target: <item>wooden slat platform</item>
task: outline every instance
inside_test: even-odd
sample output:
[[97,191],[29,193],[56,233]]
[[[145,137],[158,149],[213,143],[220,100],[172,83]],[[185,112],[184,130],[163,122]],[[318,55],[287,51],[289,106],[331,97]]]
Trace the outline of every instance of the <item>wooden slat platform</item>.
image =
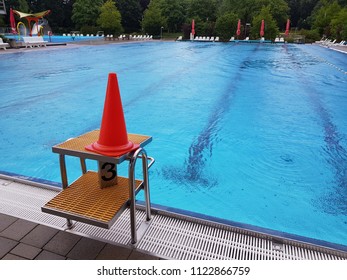
[[[98,226],[105,228],[109,228],[126,207],[129,200],[129,182],[128,178],[118,176],[118,181],[117,185],[112,186],[105,188],[100,188],[98,174],[92,171],[88,171],[88,172],[75,181],[67,188],[62,191],[55,197],[42,207],[42,211],[48,213],[74,220],[92,224]],[[142,186],[142,181],[136,179],[136,191],[139,191]]]

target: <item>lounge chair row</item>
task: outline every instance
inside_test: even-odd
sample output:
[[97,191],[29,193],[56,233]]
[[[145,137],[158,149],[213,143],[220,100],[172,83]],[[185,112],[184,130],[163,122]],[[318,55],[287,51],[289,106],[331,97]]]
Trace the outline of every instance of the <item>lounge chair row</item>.
[[319,41],[314,42],[322,45],[325,46],[343,46],[347,44],[347,42],[346,41],[342,41],[338,43],[336,43],[337,40],[336,39],[332,41],[333,40],[327,39],[322,39]]
[[31,48],[37,46],[35,47],[39,47],[43,46],[46,47],[48,42],[49,41],[44,41],[43,37],[41,36],[37,36],[33,37],[23,37],[23,41],[26,48],[30,47]]
[[86,34],[86,35],[78,33],[71,33],[73,34],[67,33],[69,34],[63,33],[63,36],[74,37],[85,37],[83,36],[90,37],[95,37],[93,36],[99,37],[103,37],[103,35],[102,35]]
[[219,37],[215,37],[211,36],[213,37],[206,36],[208,37],[202,36],[198,36],[194,38],[194,41],[204,41],[215,42],[219,41]]
[[151,35],[121,35],[117,37],[115,37],[112,35],[106,35],[105,38],[105,40],[152,40],[153,38],[153,36]]
[[6,50],[6,47],[9,47],[9,44],[8,43],[4,43],[1,37],[0,39],[0,48],[4,48],[2,49]]
[[[234,41],[238,41],[240,40],[235,40],[235,38],[236,37],[232,36],[229,41],[230,42]],[[247,37],[242,41],[249,41],[249,37]]]
[[151,35],[133,35],[135,36],[129,35],[129,39],[138,40],[149,40],[153,39],[153,36]]
[[285,41],[283,37],[278,38],[280,37],[276,37],[274,41],[276,43],[284,43]]

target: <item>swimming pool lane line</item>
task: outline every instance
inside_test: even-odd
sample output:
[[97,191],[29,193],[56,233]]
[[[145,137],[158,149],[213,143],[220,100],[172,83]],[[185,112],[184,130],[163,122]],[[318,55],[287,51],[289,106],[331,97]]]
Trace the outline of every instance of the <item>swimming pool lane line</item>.
[[344,74],[347,75],[347,71],[346,71],[343,69],[339,67],[334,64],[323,58],[312,54],[307,52],[307,51],[301,49],[303,52],[319,61],[324,63],[330,66],[331,67],[335,68],[335,69]]
[[[347,151],[340,143],[341,138],[338,132],[337,126],[333,122],[331,117],[319,97],[319,92],[315,87],[308,83],[309,79],[305,79],[305,73],[298,67],[296,73],[297,78],[303,86],[304,89],[311,103],[313,109],[319,117],[321,121],[324,134],[324,141],[326,144],[325,153],[329,156],[326,160],[335,171],[336,184],[340,187],[335,192],[330,193],[332,194],[327,199],[331,202],[328,207],[323,207],[326,213],[335,214],[347,214],[347,203],[346,205],[347,197]],[[287,53],[294,62],[294,60],[293,55],[289,55],[287,48],[286,51]],[[335,207],[335,211],[331,211],[331,206]],[[335,197],[339,194],[340,198]],[[334,199],[330,198],[334,195]],[[337,210],[341,213],[336,213]],[[296,66],[295,62],[292,64]]]
[[231,82],[220,96],[211,111],[206,125],[196,137],[195,137],[188,150],[188,156],[184,163],[183,167],[163,167],[163,175],[169,179],[181,182],[197,183],[201,187],[212,187],[218,184],[216,180],[203,174],[205,163],[208,159],[203,158],[206,153],[211,157],[213,152],[214,136],[218,135],[218,131],[222,129],[219,124],[225,114],[229,110],[233,98],[235,98],[234,94],[238,87],[238,83],[236,83],[242,79],[242,73],[254,56],[254,53],[258,51],[260,44],[255,46],[250,53],[246,53],[247,57],[243,59],[231,80]]
[[131,108],[135,106],[137,102],[140,102],[153,96],[161,93],[160,89],[166,84],[168,83],[170,84],[179,82],[179,77],[186,75],[191,72],[191,68],[197,68],[203,64],[210,63],[210,60],[217,57],[221,55],[221,52],[228,50],[228,46],[223,47],[225,48],[220,49],[220,48],[216,49],[212,55],[210,53],[206,54],[203,58],[197,57],[193,63],[186,65],[184,70],[180,68],[174,71],[168,76],[166,76],[156,82],[151,84],[137,93],[138,94],[129,100],[125,101],[123,106],[125,114],[126,113],[134,108]]
[[222,129],[219,124],[226,112],[228,112],[230,108],[232,100],[235,96],[238,87],[238,83],[242,80],[242,73],[246,68],[248,63],[253,60],[253,55],[261,48],[259,43],[248,55],[245,59],[243,59],[230,83],[227,88],[216,103],[211,111],[207,124],[193,142],[189,148],[189,155],[186,163],[186,179],[194,181],[196,180],[201,181],[203,169],[207,159],[204,159],[204,151],[208,151],[211,158],[213,151],[213,135],[218,135],[218,131]]

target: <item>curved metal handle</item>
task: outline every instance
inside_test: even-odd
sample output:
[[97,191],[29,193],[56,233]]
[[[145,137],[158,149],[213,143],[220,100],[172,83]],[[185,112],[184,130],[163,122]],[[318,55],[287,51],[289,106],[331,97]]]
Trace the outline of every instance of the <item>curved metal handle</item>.
[[130,155],[129,162],[129,188],[130,208],[131,228],[132,242],[133,244],[137,243],[136,224],[136,215],[135,210],[136,212],[135,197],[135,167],[137,158],[142,158],[143,176],[143,180],[145,196],[146,204],[146,216],[148,222],[151,218],[150,199],[149,189],[148,168],[154,163],[154,159],[152,157],[149,165],[148,163],[148,159],[146,151],[141,147]]

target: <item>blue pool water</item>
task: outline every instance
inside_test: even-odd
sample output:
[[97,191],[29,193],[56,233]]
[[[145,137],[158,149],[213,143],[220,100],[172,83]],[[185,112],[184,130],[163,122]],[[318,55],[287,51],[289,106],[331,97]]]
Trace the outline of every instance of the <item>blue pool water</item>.
[[[60,182],[58,156],[50,151],[53,145],[100,127],[108,72],[117,72],[128,132],[153,136],[153,141],[147,148],[148,154],[157,160],[150,171],[151,197],[153,203],[206,215],[235,222],[298,235],[347,246],[347,65],[347,56],[318,46],[258,44],[191,43],[187,42],[171,43],[150,43],[78,47],[70,49],[49,50],[0,55],[0,115],[0,171]],[[68,174],[71,181],[80,175],[79,161],[71,157],[68,163]],[[119,170],[125,173],[126,165]]]

